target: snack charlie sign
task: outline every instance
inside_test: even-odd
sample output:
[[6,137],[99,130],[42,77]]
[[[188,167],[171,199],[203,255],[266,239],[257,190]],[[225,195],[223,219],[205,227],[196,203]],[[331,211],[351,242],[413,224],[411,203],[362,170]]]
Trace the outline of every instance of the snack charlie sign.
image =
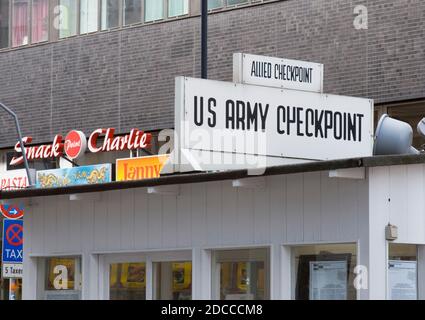
[[321,93],[323,92],[323,80],[324,68],[323,64],[310,62],[286,59],[240,53],[235,53],[233,58],[234,78],[234,82],[245,84],[274,87],[286,89],[300,90]]
[[[191,78],[179,77],[176,80],[176,125],[181,149],[256,155],[315,160],[324,160],[368,156],[372,155],[373,143],[373,101],[368,99],[330,95],[292,90],[287,90]],[[208,136],[218,131],[223,140],[217,141]]]

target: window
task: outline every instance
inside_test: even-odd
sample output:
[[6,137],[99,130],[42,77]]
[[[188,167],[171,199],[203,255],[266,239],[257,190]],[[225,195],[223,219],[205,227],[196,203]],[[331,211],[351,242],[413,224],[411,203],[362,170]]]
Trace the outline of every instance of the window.
[[356,244],[334,244],[332,245],[322,245],[300,246],[293,248],[293,266],[294,264],[292,279],[296,300],[355,300],[358,295],[354,286],[354,269],[357,263]]
[[120,2],[116,0],[102,0],[101,6],[101,30],[104,30],[112,28],[119,26],[119,18],[120,6]]
[[417,300],[417,246],[415,245],[401,244],[389,243],[388,277],[388,281],[387,298],[390,300]]
[[269,249],[244,249],[242,250],[227,250],[215,251],[213,254],[212,276],[213,299],[228,300],[260,300],[269,299],[270,266]]
[[12,15],[13,16],[12,21],[12,46],[15,47],[25,45],[29,43],[29,0],[13,0]]
[[146,300],[146,267],[145,263],[114,263],[110,265],[109,282],[109,294],[110,300]]
[[76,35],[77,33],[77,13],[78,15],[77,0],[59,0],[59,37],[64,38]]
[[141,10],[142,4],[141,0],[124,0],[124,14],[123,25],[128,25],[138,23],[142,22],[141,21],[141,14],[142,8]]
[[188,0],[168,0],[168,16],[170,17],[174,17],[183,15],[188,14]]
[[49,20],[49,0],[33,0],[32,3],[32,43],[36,43],[48,40]]
[[227,0],[227,5],[232,6],[230,5],[235,5],[244,4],[248,3],[248,0]]
[[88,33],[98,31],[98,0],[80,0],[80,34]]
[[153,264],[154,276],[154,298],[158,300],[190,300],[192,297],[192,263],[189,261],[185,261],[181,262],[158,262]]
[[53,258],[41,259],[42,265],[45,270],[44,298],[47,300],[77,300],[81,299],[81,283],[82,279],[81,270],[81,258],[65,257],[51,257]]
[[9,43],[9,1],[0,1],[0,49],[8,47]]
[[223,3],[224,0],[208,0],[208,9],[210,10],[220,8],[222,8],[224,4]]
[[164,17],[164,12],[163,1],[153,0],[145,0],[145,11],[144,20],[147,22],[163,19]]

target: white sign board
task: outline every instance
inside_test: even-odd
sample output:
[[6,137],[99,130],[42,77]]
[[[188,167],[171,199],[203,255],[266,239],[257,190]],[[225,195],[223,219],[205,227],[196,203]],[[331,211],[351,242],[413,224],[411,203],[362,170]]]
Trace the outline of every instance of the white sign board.
[[181,149],[268,156],[316,160],[324,160],[371,156],[373,147],[373,101],[368,99],[321,94],[291,90],[285,91],[278,89],[199,79],[179,77],[176,81],[176,129]]
[[233,64],[234,82],[245,84],[273,87],[287,89],[300,90],[321,93],[323,92],[323,81],[324,65],[318,63],[278,58],[263,56],[240,53],[235,53],[233,59]]
[[19,263],[14,264],[12,263],[4,263],[2,266],[2,277],[6,279],[7,278],[22,278],[23,274],[23,264]]
[[309,300],[347,300],[347,261],[315,261],[310,263]]
[[[25,169],[18,169],[20,170],[15,170],[0,172],[0,190],[8,191],[27,188],[28,186],[28,181],[27,174]],[[30,168],[30,172],[32,181],[35,181],[35,170]]]
[[390,260],[388,262],[388,300],[417,300],[417,261],[412,261]]

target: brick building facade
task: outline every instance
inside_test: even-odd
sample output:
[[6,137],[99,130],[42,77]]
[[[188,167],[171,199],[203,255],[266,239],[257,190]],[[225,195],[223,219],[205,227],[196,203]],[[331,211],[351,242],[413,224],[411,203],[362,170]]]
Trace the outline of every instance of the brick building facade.
[[[181,18],[76,36],[56,41],[0,50],[0,100],[18,113],[24,134],[33,136],[35,142],[50,141],[55,133],[64,133],[75,128],[88,132],[99,127],[114,127],[121,132],[128,132],[133,126],[145,130],[155,130],[173,127],[174,78],[180,75],[200,77],[200,26],[199,7],[192,1],[189,15]],[[417,100],[425,97],[425,67],[423,63],[425,44],[425,2],[418,0],[314,0],[282,0],[249,5],[211,13],[209,19],[209,78],[232,81],[232,53],[243,52],[319,62],[325,65],[324,92],[372,98],[378,104]],[[0,117],[0,148],[12,147],[16,140],[13,123],[3,113]],[[355,5],[365,5],[368,11],[368,29],[357,29],[353,26]]]

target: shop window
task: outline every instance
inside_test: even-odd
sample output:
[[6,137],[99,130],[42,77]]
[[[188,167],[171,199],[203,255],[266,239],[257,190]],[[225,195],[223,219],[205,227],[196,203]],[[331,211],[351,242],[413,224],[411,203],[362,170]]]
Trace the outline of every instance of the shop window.
[[101,5],[101,30],[105,30],[119,26],[119,18],[120,6],[120,2],[116,0],[102,0]]
[[123,25],[128,25],[138,23],[142,22],[141,21],[142,1],[143,0],[124,0],[124,16]]
[[158,300],[190,300],[192,297],[192,263],[188,261],[183,262],[158,262],[153,264],[154,276],[154,298]]
[[189,5],[188,0],[168,0],[168,16],[170,17],[174,17],[188,14],[189,10]]
[[36,43],[46,41],[48,40],[49,20],[49,0],[32,0],[32,35],[31,40],[32,38],[32,43]]
[[146,300],[146,267],[145,263],[115,263],[110,265],[109,282],[109,294],[110,300]]
[[76,35],[77,33],[77,20],[78,10],[77,6],[78,2],[75,0],[59,0],[59,18],[58,22],[59,32],[59,37],[64,38]]
[[410,124],[413,130],[413,140],[412,145],[416,148],[423,150],[425,146],[424,147],[425,142],[425,138],[419,135],[417,131],[417,125],[422,118],[425,117],[425,102],[418,102],[414,103],[411,103],[403,105],[395,106],[391,106],[387,108],[387,112],[389,116],[402,121],[406,122]]
[[98,0],[80,0],[80,32],[81,34],[94,32],[98,30]]
[[82,284],[81,265],[81,258],[65,257],[55,257],[44,259],[45,265],[45,277],[44,298],[47,300],[77,300],[81,299],[81,288]]
[[25,45],[29,43],[29,0],[13,0],[12,15],[12,46],[15,47]]
[[354,271],[357,261],[356,244],[334,244],[332,245],[322,245],[298,246],[293,248],[293,265],[294,265],[292,278],[293,286],[295,289],[295,299],[300,300],[356,300],[356,290],[354,287]]
[[388,279],[387,298],[390,300],[417,300],[417,245],[411,245],[389,243],[388,275]]
[[9,43],[9,1],[0,1],[0,49],[8,47]]
[[164,18],[164,10],[163,1],[153,0],[145,0],[144,4],[145,6],[145,13],[144,18],[145,22],[149,22],[162,19]]
[[213,252],[212,278],[213,298],[223,300],[260,300],[269,299],[270,296],[269,291],[270,272],[269,249],[244,249],[242,250],[222,250]]

